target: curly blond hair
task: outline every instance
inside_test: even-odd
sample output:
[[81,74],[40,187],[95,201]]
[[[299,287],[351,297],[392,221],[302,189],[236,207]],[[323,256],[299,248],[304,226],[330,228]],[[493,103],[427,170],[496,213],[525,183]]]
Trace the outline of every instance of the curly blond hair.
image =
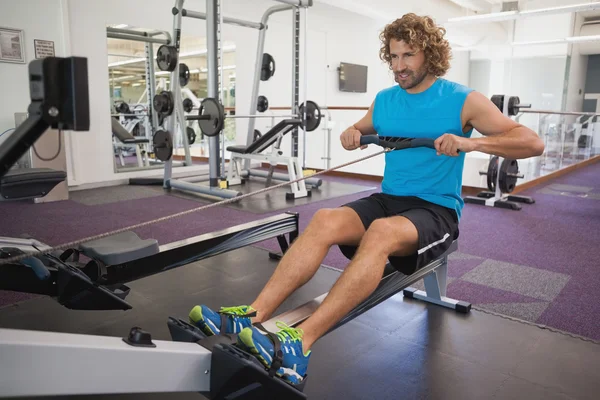
[[379,53],[381,60],[387,62],[390,68],[392,67],[390,51],[390,40],[394,39],[398,41],[403,41],[415,49],[421,50],[425,52],[425,59],[428,73],[437,77],[445,75],[450,66],[451,53],[450,44],[444,37],[446,30],[442,27],[437,26],[431,17],[425,16],[418,16],[413,13],[408,13],[386,26],[380,35],[382,45]]

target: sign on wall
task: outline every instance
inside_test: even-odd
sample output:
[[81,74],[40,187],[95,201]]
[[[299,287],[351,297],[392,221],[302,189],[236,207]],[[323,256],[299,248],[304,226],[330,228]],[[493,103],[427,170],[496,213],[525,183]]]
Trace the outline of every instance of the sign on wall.
[[0,62],[25,63],[25,54],[23,30],[17,29],[0,27]]
[[55,55],[54,42],[52,41],[43,40],[35,39],[34,42],[35,54],[35,58],[38,59],[49,57],[54,57]]

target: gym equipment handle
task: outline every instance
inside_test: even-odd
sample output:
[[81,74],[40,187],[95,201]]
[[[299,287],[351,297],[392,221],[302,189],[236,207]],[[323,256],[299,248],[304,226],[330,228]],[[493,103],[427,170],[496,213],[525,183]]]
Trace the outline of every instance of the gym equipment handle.
[[427,147],[435,150],[434,139],[426,138],[393,138],[393,140],[385,140],[381,139],[378,135],[365,135],[360,138],[360,145],[374,144],[379,146],[392,148],[396,149],[400,149],[422,147]]

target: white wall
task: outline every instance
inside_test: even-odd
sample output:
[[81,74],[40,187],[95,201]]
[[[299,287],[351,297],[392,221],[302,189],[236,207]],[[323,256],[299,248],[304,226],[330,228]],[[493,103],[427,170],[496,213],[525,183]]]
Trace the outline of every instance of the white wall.
[[[567,85],[567,96],[565,100],[565,105],[564,109],[568,111],[582,111],[587,70],[588,55],[582,55],[579,50],[580,46],[578,45],[571,45],[570,53],[569,70]],[[584,19],[581,15],[573,15],[573,30],[572,35],[577,37]]]
[[[62,0],[0,0],[0,26],[4,27],[24,30],[25,54],[26,59],[24,64],[0,62],[0,85],[2,92],[0,99],[0,133],[15,126],[14,113],[21,112],[26,112],[30,102],[28,76],[28,63],[35,59],[34,39],[54,41],[56,55],[61,57],[65,54],[63,37],[62,6]],[[0,138],[0,142],[4,140],[8,134]]]

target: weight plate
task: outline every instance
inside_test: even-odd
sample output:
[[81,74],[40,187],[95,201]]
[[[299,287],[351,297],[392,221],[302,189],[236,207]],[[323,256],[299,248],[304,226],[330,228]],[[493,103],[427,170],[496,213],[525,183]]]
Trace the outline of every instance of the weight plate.
[[491,98],[492,103],[496,105],[501,112],[503,112],[504,100],[504,95],[493,95]]
[[[306,121],[303,121],[303,126],[305,126],[306,131],[313,131],[319,126],[321,118],[321,112],[319,106],[314,102],[309,100],[305,102],[307,103],[306,112]],[[301,104],[299,111],[300,119],[304,119],[304,104]]]
[[191,127],[187,126],[189,127],[186,127],[186,132],[188,140],[188,144],[191,145],[195,143],[196,138],[196,134],[195,130]]
[[253,141],[255,141],[261,137],[262,137],[262,133],[257,129],[254,130]]
[[157,64],[160,70],[172,72],[176,69],[178,56],[176,48],[172,46],[165,45],[161,45],[158,49],[156,58]]
[[487,176],[487,186],[490,191],[495,192],[496,184],[496,180],[498,171],[499,157],[497,156],[493,156],[490,160],[488,165]]
[[156,95],[153,100],[153,105],[155,110],[159,115],[168,116],[172,114],[174,107],[174,98],[172,92],[168,91],[163,91]]
[[123,102],[116,107],[116,111],[119,113],[126,114],[130,114],[131,112],[129,107],[127,103]]
[[167,131],[161,130],[157,130],[153,137],[153,147],[156,158],[162,161],[167,161],[171,159],[173,152],[173,143],[171,134]]
[[257,104],[257,111],[262,112],[266,112],[264,111],[268,110],[269,105],[268,100],[265,96],[262,95],[258,97]]
[[508,108],[508,115],[510,116],[514,116],[518,114],[519,113],[519,109],[518,105],[520,104],[520,100],[519,97],[515,96],[511,96],[509,99]]
[[504,159],[500,167],[499,186],[502,193],[511,193],[514,189],[516,187],[517,177],[519,171],[518,164],[517,160],[511,159]]
[[262,59],[261,74],[260,78],[263,82],[268,80],[274,75],[275,71],[275,61],[273,57],[269,54],[268,53],[264,53]]
[[180,85],[181,87],[185,87],[189,82],[190,78],[190,72],[189,67],[185,64],[180,62],[179,67],[179,77]]
[[224,124],[224,110],[221,104],[215,98],[205,98],[201,103],[199,111],[199,115],[210,115],[212,118],[205,120],[198,120],[199,126],[203,134],[210,137],[218,135],[222,131]]
[[189,113],[190,112],[193,110],[193,102],[191,99],[187,98],[183,100],[183,109],[184,111]]

